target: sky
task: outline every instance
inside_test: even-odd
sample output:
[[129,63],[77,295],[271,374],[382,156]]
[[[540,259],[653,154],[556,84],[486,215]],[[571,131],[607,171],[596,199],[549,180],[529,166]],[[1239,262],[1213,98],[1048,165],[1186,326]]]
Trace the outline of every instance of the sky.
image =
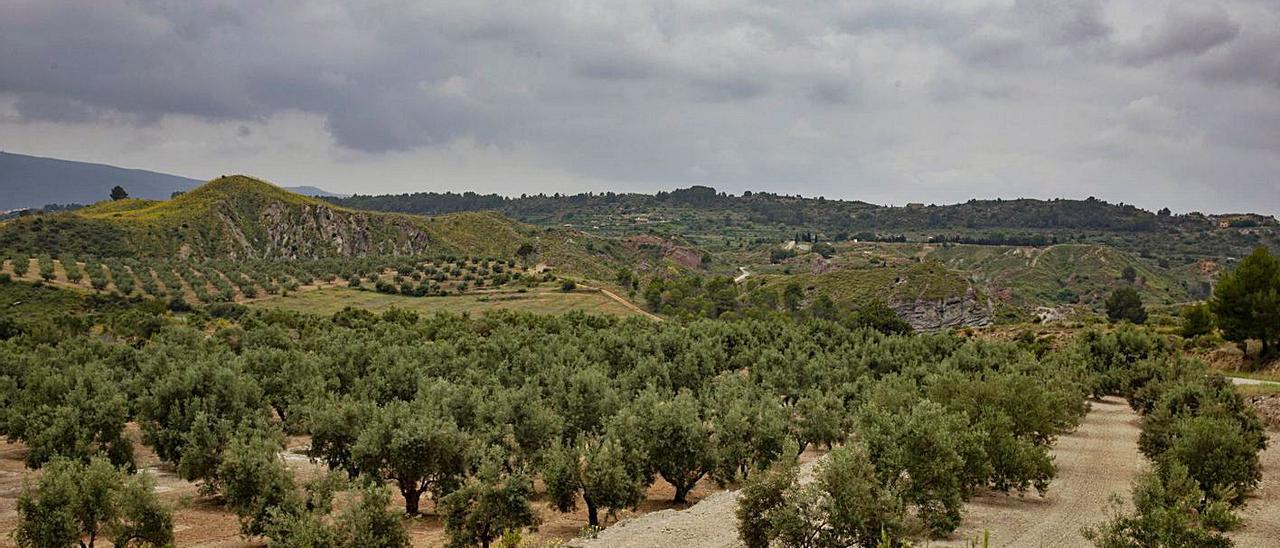
[[204,179],[231,173],[252,174],[285,186],[310,185],[348,193],[466,190],[504,194],[651,191],[701,184],[736,193],[747,190],[862,200],[884,204],[961,202],[973,198],[1096,198],[1178,211],[1280,213],[1280,1],[1273,0],[949,0],[841,1],[607,0],[325,1],[0,0],[0,150],[141,168]]

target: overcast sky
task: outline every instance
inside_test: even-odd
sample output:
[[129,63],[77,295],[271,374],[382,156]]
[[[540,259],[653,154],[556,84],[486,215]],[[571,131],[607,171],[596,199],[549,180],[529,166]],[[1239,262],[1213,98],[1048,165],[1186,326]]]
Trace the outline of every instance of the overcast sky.
[[199,178],[245,172],[284,185],[316,185],[333,191],[371,193],[434,190],[502,192],[650,191],[704,183],[725,191],[760,190],[888,203],[961,201],[974,197],[1096,197],[1155,209],[1280,212],[1280,3],[1276,0],[1178,1],[1148,0],[641,1],[320,1],[0,0],[0,147],[7,151],[151,169]]

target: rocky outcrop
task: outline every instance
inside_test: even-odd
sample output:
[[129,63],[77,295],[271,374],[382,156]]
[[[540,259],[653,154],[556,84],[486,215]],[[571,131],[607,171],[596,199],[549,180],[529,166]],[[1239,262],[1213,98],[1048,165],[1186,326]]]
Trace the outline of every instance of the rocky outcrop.
[[368,214],[340,211],[321,206],[295,206],[274,202],[262,208],[256,219],[249,220],[255,230],[252,238],[241,232],[235,220],[222,216],[235,248],[229,254],[251,256],[294,258],[309,258],[339,256],[346,257],[376,254],[409,254],[422,253],[430,249],[434,239],[428,232],[403,219],[371,219]]
[[934,300],[919,299],[911,301],[893,303],[893,309],[918,332],[934,332],[952,328],[979,327],[990,325],[993,313],[990,303],[980,300],[975,291],[971,288],[963,294]]
[[701,268],[702,256],[697,250],[690,247],[680,245],[670,240],[653,235],[636,235],[623,240],[623,244],[633,251],[639,251],[647,249],[657,249],[663,257],[689,269]]

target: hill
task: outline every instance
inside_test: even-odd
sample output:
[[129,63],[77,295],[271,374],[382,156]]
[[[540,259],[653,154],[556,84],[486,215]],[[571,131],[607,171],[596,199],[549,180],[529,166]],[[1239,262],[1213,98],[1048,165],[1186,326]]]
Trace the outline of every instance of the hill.
[[[949,205],[911,204],[905,207],[882,206],[864,202],[750,192],[737,196],[698,186],[653,194],[590,193],[564,196],[526,195],[515,197],[469,193],[423,193],[376,196],[355,195],[332,203],[365,209],[421,214],[485,210],[498,211],[519,220],[545,226],[569,225],[603,235],[620,236],[649,232],[680,235],[712,251],[736,250],[759,244],[772,245],[786,240],[940,242],[998,245],[1044,246],[1063,243],[1104,244],[1130,252],[1186,265],[1204,259],[1223,260],[1241,257],[1258,245],[1280,246],[1280,228],[1272,216],[1173,214],[1167,210],[1147,211],[1128,204],[1115,204],[1093,198],[1082,200],[1055,199],[975,200]],[[1248,224],[1231,220],[1248,217]]]
[[[41,208],[51,204],[90,204],[106,198],[115,185],[124,187],[131,197],[154,200],[169,199],[174,192],[188,191],[203,183],[198,180],[169,174],[137,169],[128,169],[104,164],[83,162],[0,152],[0,211],[28,208]],[[339,198],[344,196],[312,186],[285,187],[294,192],[310,196]]]
[[670,265],[660,251],[631,248],[613,240],[591,236],[566,228],[545,229],[518,223],[494,212],[467,212],[431,217],[354,210],[295,193],[257,179],[238,175],[219,178],[168,200],[129,199],[106,201],[68,212],[24,216],[0,223],[0,249],[21,255],[67,254],[144,259],[202,260],[207,259],[319,259],[375,256],[446,255],[512,257],[527,243],[537,260],[570,274],[609,281],[619,266],[646,262],[655,267]]
[[128,169],[102,164],[72,161],[0,152],[0,210],[43,207],[48,204],[86,204],[105,199],[113,186],[120,185],[127,189],[131,196],[146,199],[167,199],[173,192],[189,190],[201,184],[198,180],[144,170]]

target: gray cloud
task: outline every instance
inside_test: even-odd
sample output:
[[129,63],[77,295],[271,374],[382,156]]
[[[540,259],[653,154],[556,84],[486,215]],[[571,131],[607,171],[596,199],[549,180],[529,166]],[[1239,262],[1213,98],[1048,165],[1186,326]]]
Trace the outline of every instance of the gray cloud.
[[[414,173],[466,174],[433,183],[461,188],[480,179],[492,190],[650,189],[695,183],[714,183],[729,190],[766,189],[893,202],[962,200],[974,196],[1092,194],[1142,204],[1159,196],[1178,196],[1181,185],[1223,184],[1217,173],[1249,176],[1210,198],[1258,205],[1244,196],[1274,184],[1258,178],[1280,167],[1273,147],[1280,143],[1280,83],[1280,6],[1268,0],[1213,1],[991,0],[803,3],[756,0],[694,4],[664,0],[636,2],[398,1],[367,3],[329,1],[7,0],[0,24],[0,125],[7,147],[31,146],[74,158],[78,149],[101,160],[163,158],[186,173],[233,171],[234,163],[268,166],[279,177],[305,176],[346,191],[412,190],[423,185]],[[382,188],[342,187],[357,167],[379,184]],[[516,174],[537,171],[543,188],[533,189]],[[1280,211],[1280,195],[1260,203]]]
[[1139,65],[1175,57],[1200,55],[1237,37],[1241,28],[1220,5],[1199,2],[1194,3],[1181,3],[1171,6],[1160,23],[1145,28],[1139,41],[1131,45],[1125,55],[1128,61]]

